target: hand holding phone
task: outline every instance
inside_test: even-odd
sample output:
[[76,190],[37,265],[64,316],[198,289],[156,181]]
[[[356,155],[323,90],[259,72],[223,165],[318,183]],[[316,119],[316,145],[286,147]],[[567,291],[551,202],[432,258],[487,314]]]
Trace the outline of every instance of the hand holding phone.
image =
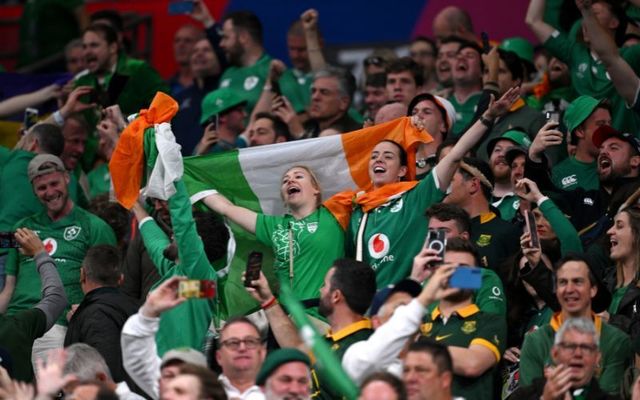
[[[443,229],[430,229],[427,236],[424,247],[435,251],[437,256],[440,260],[444,260],[446,245],[446,231]],[[431,263],[431,265],[436,265],[442,263],[442,261]]]
[[526,228],[530,236],[530,246],[533,248],[540,248],[540,242],[538,232],[536,226],[536,221],[535,216],[531,210],[526,210],[525,215]]
[[27,131],[38,122],[38,119],[39,113],[38,109],[28,107],[28,108],[25,109],[24,115],[24,119],[23,123],[25,132]]
[[168,8],[168,15],[174,15],[191,14],[194,9],[194,0],[174,0],[169,3]]

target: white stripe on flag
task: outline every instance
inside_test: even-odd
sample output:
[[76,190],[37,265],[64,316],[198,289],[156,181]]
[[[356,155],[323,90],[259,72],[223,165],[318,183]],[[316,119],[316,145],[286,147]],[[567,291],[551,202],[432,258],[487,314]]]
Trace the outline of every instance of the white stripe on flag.
[[280,194],[281,178],[285,171],[295,165],[302,165],[310,168],[316,175],[320,183],[324,200],[336,193],[350,189],[355,189],[356,185],[351,176],[348,163],[345,157],[340,134],[326,137],[310,139],[264,146],[246,148],[239,151],[239,162],[244,175],[252,190],[259,199],[263,214],[280,215],[285,212]]

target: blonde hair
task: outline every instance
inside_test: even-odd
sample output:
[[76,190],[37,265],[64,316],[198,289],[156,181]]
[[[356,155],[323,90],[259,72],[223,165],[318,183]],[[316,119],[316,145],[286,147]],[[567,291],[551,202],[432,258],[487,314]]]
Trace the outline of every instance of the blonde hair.
[[[301,165],[296,165],[287,169],[282,175],[282,177],[292,170],[297,168],[301,169],[305,171],[309,174],[311,181],[312,186],[318,191],[316,198],[316,206],[320,206],[322,203],[322,190],[320,186],[318,178],[315,174],[309,167]],[[281,191],[281,197],[284,203],[285,200]]]

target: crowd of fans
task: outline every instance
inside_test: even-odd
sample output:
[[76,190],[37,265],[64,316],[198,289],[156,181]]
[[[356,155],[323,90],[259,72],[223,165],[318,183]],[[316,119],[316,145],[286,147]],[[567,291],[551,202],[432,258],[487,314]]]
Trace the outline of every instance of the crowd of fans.
[[[119,13],[104,10],[88,17],[81,34],[64,48],[71,80],[0,102],[0,116],[8,116],[57,97],[59,109],[23,132],[14,149],[0,148],[0,398],[21,400],[64,397],[83,399],[393,399],[640,399],[640,77],[640,0],[530,0],[525,21],[541,44],[538,48],[519,36],[495,42],[480,39],[466,11],[449,5],[432,20],[434,38],[416,37],[408,44],[409,56],[399,56],[391,49],[378,49],[365,59],[363,79],[325,60],[317,10],[307,10],[290,26],[286,38],[291,68],[264,51],[262,22],[250,11],[231,12],[216,22],[203,0],[196,0],[189,15],[195,20],[176,31],[173,48],[178,71],[166,82],[148,63],[129,56]],[[322,185],[303,154],[282,175],[280,191],[286,215],[265,215],[212,190],[194,199],[182,178],[182,158],[360,131],[365,142],[368,128],[410,116],[409,128],[430,137],[415,148],[388,139],[374,144],[366,171],[371,182],[346,200],[346,224],[322,200]],[[144,139],[145,151],[126,153],[125,158],[141,160],[152,147],[166,163],[165,152],[178,152],[167,196],[141,198],[128,210],[114,200],[113,168],[123,157],[121,134],[161,108],[147,110],[158,92],[170,94],[177,104],[168,146]],[[234,247],[227,224],[235,224],[274,251],[272,274],[246,272],[246,291],[256,302],[256,313],[232,316],[218,300],[226,282],[217,272],[227,266]],[[193,280],[217,283],[217,297],[186,298],[182,291]],[[327,360],[313,343],[310,326],[320,332],[331,351]],[[311,325],[305,325],[294,316],[298,301]]]

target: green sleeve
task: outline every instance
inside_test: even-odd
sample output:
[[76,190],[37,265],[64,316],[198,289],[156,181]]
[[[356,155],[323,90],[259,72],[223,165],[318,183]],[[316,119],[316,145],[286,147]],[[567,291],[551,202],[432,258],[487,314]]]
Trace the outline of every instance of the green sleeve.
[[630,364],[630,357],[633,353],[629,336],[617,329],[610,326],[605,327],[603,322],[603,331],[601,338],[604,336],[604,329],[609,328],[611,335],[608,335],[607,340],[608,343],[601,343],[602,353],[602,358],[601,362],[602,368],[598,381],[602,390],[612,394],[619,393],[621,383],[621,379],[626,369]]
[[543,44],[546,49],[555,57],[567,64],[571,65],[573,57],[573,50],[575,45],[575,41],[566,34],[556,31]]
[[257,214],[256,225],[256,230],[255,234],[257,239],[262,243],[268,246],[272,246],[272,242],[271,237],[275,226],[277,222],[276,219],[282,220],[282,217],[272,216],[261,214]]
[[179,265],[181,272],[193,279],[212,279],[215,275],[212,268],[207,259],[202,241],[198,234],[195,221],[192,214],[192,208],[186,188],[181,179],[175,183],[176,193],[169,200],[169,207],[174,235],[178,248],[179,258],[180,260]]
[[107,244],[115,246],[117,245],[117,241],[114,233],[111,227],[105,222],[101,219],[97,217],[93,216],[92,222],[91,237],[91,245]]
[[620,54],[623,59],[636,71],[640,70],[640,46],[634,45],[635,46],[624,47],[620,49]]
[[479,344],[489,348],[495,353],[496,361],[499,362],[502,354],[504,353],[506,347],[507,331],[505,317],[493,314],[485,314],[482,318],[479,328],[470,344]]
[[163,256],[163,250],[171,243],[163,230],[158,226],[155,220],[149,220],[140,227],[139,231],[141,235],[148,254],[151,260],[158,270],[160,276],[165,276],[171,268],[175,267],[175,264]]
[[5,264],[5,273],[8,275],[17,276],[18,272],[18,254],[17,249],[16,249],[11,248],[8,252],[8,256],[7,260]]
[[564,215],[552,200],[548,199],[541,203],[540,209],[553,228],[561,244],[561,253],[563,256],[570,252],[576,252],[583,253],[583,248],[578,233],[573,225]]
[[474,297],[474,303],[479,307],[481,311],[492,314],[496,314],[505,317],[507,310],[506,301],[502,282],[495,272],[487,268],[482,268],[482,285]]
[[538,337],[542,334],[542,327],[541,329],[525,335],[520,356],[520,381],[519,383],[521,387],[530,385],[534,379],[541,377],[545,362],[546,356],[541,353],[545,350],[540,349]]
[[410,191],[410,196],[418,196],[417,206],[424,210],[428,208],[432,205],[441,201],[444,197],[444,192],[436,185],[437,176],[434,168],[424,179],[422,179],[414,189]]

